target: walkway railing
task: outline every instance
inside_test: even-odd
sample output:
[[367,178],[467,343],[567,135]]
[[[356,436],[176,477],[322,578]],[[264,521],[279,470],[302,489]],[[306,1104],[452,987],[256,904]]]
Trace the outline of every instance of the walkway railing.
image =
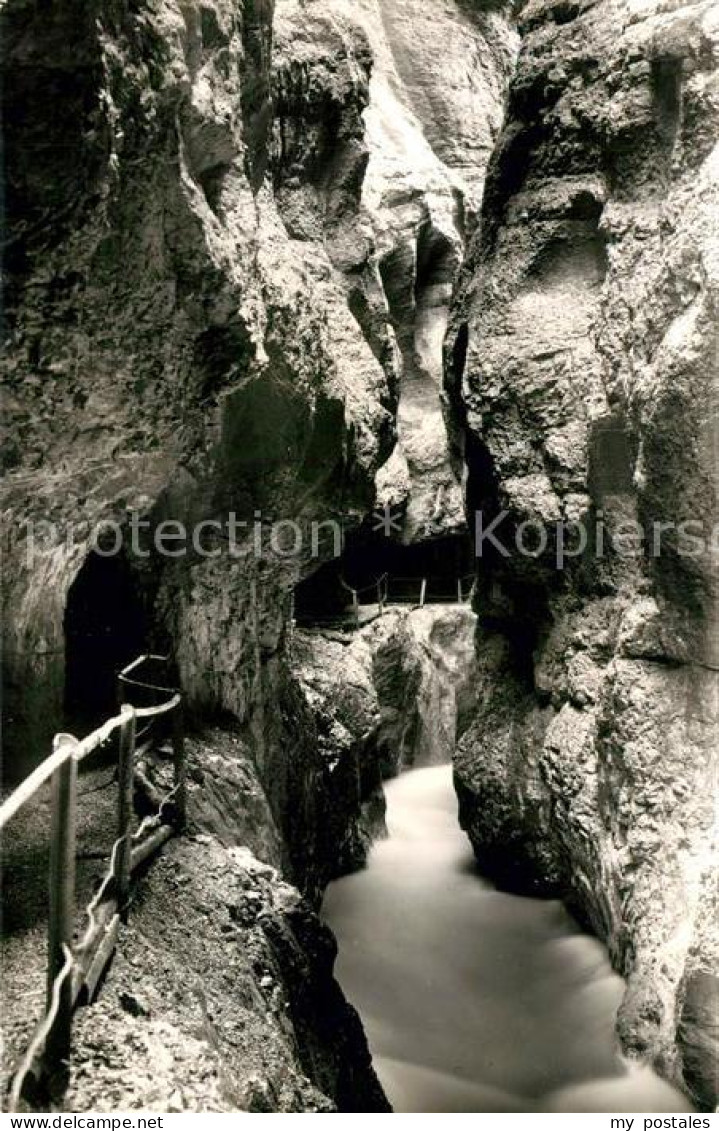
[[397,577],[393,576],[388,579],[387,596],[386,604],[409,604],[415,607],[423,607],[427,604],[465,604],[470,602],[473,597],[476,579],[474,573],[458,578],[454,583],[445,577],[426,576],[421,578]]
[[[46,1011],[11,1083],[8,1110],[17,1111],[22,1098],[31,1102],[39,1095],[44,1081],[57,1071],[69,1054],[73,1011],[78,1004],[92,1001],[101,978],[115,949],[120,925],[127,913],[132,875],[174,834],[182,829],[185,818],[185,763],[181,695],[176,689],[142,677],[167,661],[164,657],[142,656],[118,675],[121,711],[81,741],[69,734],[58,734],[53,741],[53,753],[0,805],[0,831],[49,779],[51,786],[51,811]],[[109,852],[109,865],[91,902],[85,907],[86,927],[79,941],[74,941],[75,915],[77,783],[79,764],[114,735],[119,736],[117,820],[117,837]],[[173,746],[174,786],[163,798],[140,771],[137,758],[168,736]],[[150,796],[156,811],[134,830],[133,788],[136,783]]]
[[352,608],[355,619],[358,625],[360,620],[360,605],[377,605],[381,616],[387,600],[389,577],[386,573],[365,587],[355,588],[349,585],[340,577],[340,583],[343,589],[350,594],[352,601]]
[[[376,608],[376,616],[382,616],[388,606],[403,605],[420,608],[428,604],[469,604],[474,594],[476,579],[473,573],[458,578],[454,584],[445,577],[400,577],[385,573],[367,586],[356,588],[340,578],[341,587],[350,595],[352,603],[352,617],[357,628],[362,622],[361,608],[369,606]],[[335,622],[342,618],[334,617]]]

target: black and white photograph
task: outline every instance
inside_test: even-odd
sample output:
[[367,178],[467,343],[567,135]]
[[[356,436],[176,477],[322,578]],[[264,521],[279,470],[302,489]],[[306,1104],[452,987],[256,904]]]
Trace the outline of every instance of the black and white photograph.
[[718,0],[0,0],[2,284],[2,785],[0,795],[0,1129],[175,1131],[257,1114],[481,1115],[483,1131],[719,1131],[719,26]]

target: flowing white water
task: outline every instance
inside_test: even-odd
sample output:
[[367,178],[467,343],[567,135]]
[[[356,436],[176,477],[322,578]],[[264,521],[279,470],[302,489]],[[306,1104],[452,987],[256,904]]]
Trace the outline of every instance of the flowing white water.
[[623,992],[623,981],[611,970],[602,944],[581,931],[560,903],[502,894],[477,875],[469,843],[460,828],[449,765],[409,772],[387,785],[389,839],[374,846],[367,869],[329,885],[323,914],[339,940],[338,980],[363,1019],[379,1077],[396,1112],[486,1112],[557,1111],[684,1112],[693,1110],[688,1101],[648,1069],[628,1068],[617,1053],[613,1020]]

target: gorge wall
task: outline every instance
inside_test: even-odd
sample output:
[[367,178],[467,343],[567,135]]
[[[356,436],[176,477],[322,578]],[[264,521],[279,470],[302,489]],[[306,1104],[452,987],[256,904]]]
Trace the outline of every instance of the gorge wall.
[[316,723],[319,746],[333,782],[333,795],[344,800],[335,810],[328,834],[336,846],[333,877],[364,866],[372,840],[385,834],[383,781],[409,768],[450,763],[457,739],[467,723],[474,701],[474,634],[477,620],[467,606],[432,606],[412,609],[393,607],[352,635],[323,630],[296,631],[292,645],[292,666]]
[[[501,10],[452,1],[421,15],[426,34],[417,38],[412,5],[385,0],[360,4],[255,0],[68,1],[45,9],[28,0],[11,0],[2,10],[7,243],[5,256],[3,669],[6,774],[18,780],[49,753],[53,732],[89,729],[113,709],[113,672],[145,649],[170,652],[197,734],[190,743],[190,831],[226,851],[247,843],[315,904],[361,814],[363,797],[345,786],[357,769],[351,749],[346,773],[333,777],[313,712],[287,652],[293,587],[334,552],[332,536],[316,550],[307,532],[323,520],[352,528],[383,502],[397,503],[407,541],[459,526],[461,515],[456,470],[450,466],[441,403],[439,348],[454,273],[474,219],[514,55],[515,35]],[[406,382],[417,384],[431,424],[431,458],[422,465],[422,450],[400,418]],[[89,1028],[111,1018],[118,1049],[136,1040],[137,1018],[112,999],[99,1002]],[[327,1019],[312,1016],[303,1000],[281,1027],[280,1039],[309,1041]],[[443,88],[436,40],[454,44],[460,57],[453,89]],[[329,1105],[357,1103],[320,1066],[311,1078]],[[219,897],[192,884],[192,901],[204,919]],[[195,1028],[197,1018],[170,1004],[166,1025]],[[311,1110],[322,1100],[300,1080],[293,1100]],[[172,1042],[164,1021],[153,1032],[153,1056]],[[283,954],[295,971],[304,947],[289,942]],[[180,904],[171,873],[158,897]],[[321,991],[332,984],[323,942]],[[366,1064],[356,1090],[374,1095]],[[156,536],[164,524],[170,535],[159,553]],[[219,937],[211,931],[205,943],[214,955]],[[132,962],[132,938],[118,960]],[[213,1045],[211,1024],[198,1039]]]
[[[481,220],[454,303],[446,353],[446,384],[455,412],[456,442],[467,460],[469,507],[481,509],[501,546],[484,539],[479,567],[478,711],[455,759],[462,818],[482,867],[510,887],[564,895],[608,944],[616,967],[629,978],[617,1026],[625,1051],[651,1060],[709,1110],[717,1101],[716,858],[712,840],[715,814],[717,695],[717,506],[717,157],[719,24],[715,5],[703,3],[531,2],[520,13],[522,44],[504,128],[492,161]],[[557,522],[585,524],[589,541],[579,553],[577,527],[567,534],[571,556],[557,569]],[[542,529],[550,533],[544,553],[539,545]],[[529,551],[517,549],[517,530]]]
[[[441,398],[441,352],[452,287],[479,207],[487,164],[502,121],[506,89],[516,53],[516,34],[510,29],[504,4],[465,3],[417,4],[410,0],[334,0],[323,4],[284,0],[277,7],[275,33],[280,149],[275,174],[277,199],[290,234],[299,239],[315,238],[321,230],[332,262],[344,274],[348,302],[382,362],[396,400],[396,443],[378,478],[378,505],[391,505],[402,519],[402,537],[407,543],[458,530],[464,522],[462,493],[450,461]],[[337,65],[351,43],[357,59],[365,58],[368,86],[351,142],[346,124],[335,130],[338,113],[346,117],[347,75]],[[346,207],[350,193],[360,198],[360,219]],[[438,42],[445,44],[446,55],[434,50]]]
[[[4,10],[8,249],[6,255],[6,557],[3,628],[8,769],[19,776],[44,756],[53,732],[67,727],[67,674],[79,703],[103,665],[111,671],[146,646],[171,651],[190,707],[200,717],[229,716],[240,729],[278,822],[298,883],[317,886],[322,850],[314,843],[326,809],[314,732],[284,657],[291,589],[333,551],[332,537],[316,551],[307,535],[296,553],[289,528],[271,535],[271,524],[290,519],[306,533],[315,521],[353,525],[379,501],[374,478],[395,450],[402,366],[400,344],[414,318],[418,245],[429,258],[438,225],[457,265],[464,228],[459,216],[475,209],[511,66],[513,34],[501,13],[475,11],[456,1],[433,14],[430,31],[471,47],[461,73],[462,105],[441,85],[432,45],[408,34],[408,5],[260,3],[155,1],[141,8],[83,0],[40,13],[27,0],[13,0]],[[436,359],[434,415],[450,507],[432,481],[439,523],[457,524],[456,482],[448,465]],[[187,553],[157,554],[154,537],[163,521],[200,534]],[[136,633],[108,615],[120,568],[136,606]],[[83,687],[72,655],[73,645],[97,652]],[[106,637],[127,636],[114,656],[102,641],[81,640],[95,622]],[[141,551],[111,556],[118,528],[128,544],[136,528]],[[98,545],[92,530],[108,519],[116,525]],[[384,133],[395,133],[390,185]],[[427,494],[402,488],[401,507]],[[406,291],[402,317],[391,289]],[[445,307],[450,281],[445,264],[441,288]],[[61,102],[66,109],[59,123],[49,109]]]
[[[478,702],[455,764],[462,819],[482,865],[506,884],[565,895],[603,938],[629,983],[619,1025],[625,1049],[652,1060],[706,1107],[714,1104],[716,994],[710,835],[716,708],[716,561],[712,549],[686,555],[676,530],[665,531],[661,556],[640,545],[620,553],[623,521],[714,521],[716,453],[716,16],[710,3],[667,0],[531,0],[520,9],[521,53],[502,127],[517,38],[501,5],[470,0],[149,0],[72,0],[46,8],[27,0],[7,0],[2,13],[7,184],[4,637],[6,764],[19,777],[48,753],[50,739],[91,689],[76,654],[92,623],[105,634],[90,653],[110,671],[147,646],[170,651],[200,735],[191,745],[191,831],[197,839],[172,850],[169,873],[148,879],[176,917],[184,884],[198,916],[226,925],[202,936],[214,956],[247,928],[257,964],[233,968],[249,1011],[271,1019],[250,1038],[254,1052],[269,1041],[264,1085],[215,1086],[237,1051],[231,1020],[173,1002],[151,1031],[153,1051],[172,1046],[174,1030],[197,1032],[189,1060],[208,1055],[205,1102],[311,1110],[362,1101],[382,1107],[360,1042],[361,1081],[349,1082],[331,1067],[331,1040],[297,988],[308,951],[314,984],[332,994],[330,946],[307,907],[278,886],[280,872],[315,903],[330,875],[357,864],[383,817],[377,787],[385,751],[411,762],[425,741],[444,742],[456,702],[428,737],[431,696],[447,685],[426,680],[427,636],[407,643],[404,625],[386,622],[350,645],[356,685],[326,673],[345,643],[291,640],[291,592],[333,552],[331,536],[315,553],[307,532],[322,520],[353,527],[383,503],[397,509],[405,543],[460,529],[463,489],[509,543],[522,521],[589,520],[593,541],[558,572],[552,545],[536,558],[488,550],[480,560],[475,692]],[[137,1016],[116,997],[88,1017],[89,1035],[112,1014],[117,1049],[131,1037],[142,1060]],[[186,554],[158,553],[153,536],[164,521],[201,534]],[[140,553],[112,554],[114,531],[141,530]],[[408,720],[398,701],[424,687],[431,695]],[[118,585],[134,606],[131,619],[107,611]],[[225,868],[240,893],[230,905],[213,877]],[[151,1015],[163,986],[142,971]],[[294,1066],[285,1092],[278,1077],[283,1055]],[[246,843],[264,864],[230,855]],[[165,970],[178,939],[155,952]],[[341,1030],[355,1040],[352,1017],[342,1009]],[[444,386],[441,390],[440,344],[447,328]],[[92,528],[113,521],[98,544]]]
[[337,943],[292,887],[283,882],[278,872],[244,848],[224,848],[207,835],[173,842],[144,879],[106,986],[95,1004],[78,1012],[64,1110],[115,1111],[119,1110],[284,1112],[385,1111],[390,1109],[373,1072],[362,1024],[332,976]]

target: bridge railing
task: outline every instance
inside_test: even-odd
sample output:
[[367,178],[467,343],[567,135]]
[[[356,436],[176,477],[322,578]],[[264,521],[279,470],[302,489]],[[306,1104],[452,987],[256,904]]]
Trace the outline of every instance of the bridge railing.
[[385,573],[365,587],[353,587],[348,584],[340,576],[340,583],[343,589],[350,595],[352,602],[352,608],[357,624],[360,620],[360,607],[377,605],[381,615],[387,600],[388,575]]
[[[145,680],[145,669],[164,661],[164,657],[142,656],[118,675],[121,711],[81,741],[66,732],[55,736],[52,754],[0,805],[0,832],[49,780],[51,789],[47,974],[45,1012],[11,1082],[8,1109],[16,1112],[22,1100],[36,1101],[44,1081],[58,1069],[69,1054],[73,1011],[78,1004],[92,1000],[103,973],[115,949],[121,921],[126,916],[132,875],[185,823],[185,765],[181,694],[174,688]],[[77,784],[79,764],[115,735],[119,740],[116,838],[109,853],[109,865],[93,897],[85,909],[86,927],[78,941],[74,940],[75,919]],[[140,749],[148,750],[169,732],[174,764],[174,786],[164,798],[159,796],[149,782],[138,781],[137,755]],[[133,791],[135,784],[149,788],[157,810],[134,830]],[[138,748],[138,732],[144,745]]]

